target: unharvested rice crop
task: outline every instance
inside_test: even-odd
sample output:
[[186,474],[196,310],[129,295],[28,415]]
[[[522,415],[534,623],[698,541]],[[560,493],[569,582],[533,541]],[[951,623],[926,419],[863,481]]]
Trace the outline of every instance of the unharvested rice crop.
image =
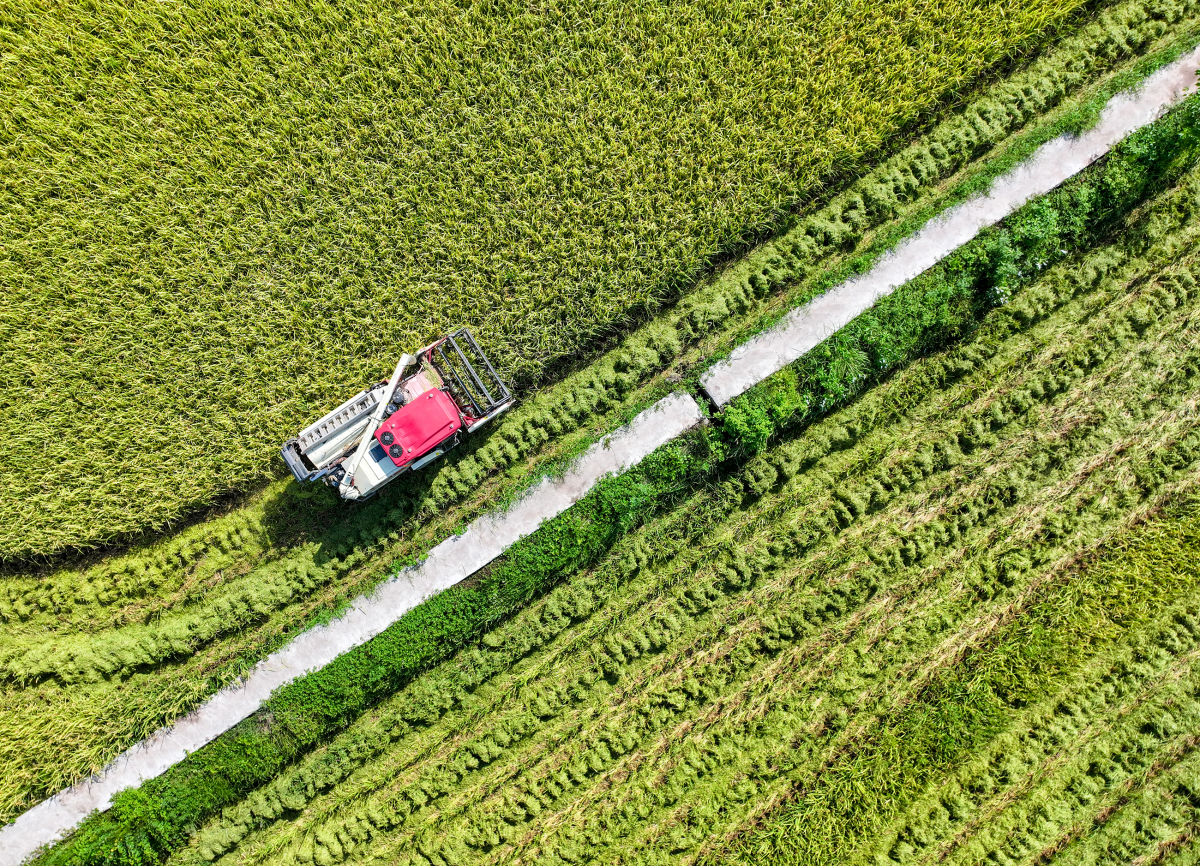
[[[747,861],[820,863],[929,861],[1031,863],[1106,852],[1148,858],[1188,850],[1197,817],[1194,749],[1200,687],[1200,416],[1195,402],[1200,366],[1200,172],[1195,171],[1120,227],[1116,239],[1040,272],[960,347],[912,365],[838,412],[798,432],[782,426],[757,457],[687,492],[615,544],[595,565],[579,570],[473,645],[428,671],[194,833],[171,862],[279,863],[724,862],[733,854]],[[126,798],[109,840],[137,821],[163,825],[194,792],[168,789]],[[97,862],[102,833],[53,853],[46,862]],[[803,361],[763,389],[782,398],[802,384]],[[680,461],[720,445],[706,433],[672,450]],[[956,271],[954,262],[923,280],[931,298]],[[359,686],[347,679],[316,699],[343,700]],[[1035,202],[1023,219],[1050,218]],[[211,785],[211,774],[194,774],[189,785]]]
[[[781,215],[888,144],[896,132],[1067,22],[1082,0],[884,0],[880,2],[550,3],[374,3],[219,0],[94,4],[23,0],[0,8],[0,365],[0,558],[27,557],[105,542],[157,526],[267,474],[278,443],[328,407],[384,373],[389,359],[456,325],[470,325],[517,384],[533,384],[597,336],[690,284],[715,258],[778,223]],[[1155,16],[1160,33],[1185,5]]]
[[760,316],[819,291],[826,270],[876,229],[937,204],[948,180],[961,180],[961,169],[986,169],[988,148],[1019,142],[1022,129],[1039,136],[1083,89],[1121,69],[1125,54],[1160,50],[1195,29],[1194,8],[1125,1],[1014,77],[990,87],[979,99],[861,179],[787,233],[709,281],[670,312],[636,331],[605,358],[525,402],[483,442],[404,489],[389,490],[367,506],[347,512],[280,484],[234,513],[201,523],[145,549],[48,575],[9,575],[0,587],[0,768],[0,819],[9,819],[48,794],[92,771],[133,742],[186,711],[290,634],[434,545],[467,519],[515,491],[550,461],[552,465],[669,388],[707,352],[728,347]]

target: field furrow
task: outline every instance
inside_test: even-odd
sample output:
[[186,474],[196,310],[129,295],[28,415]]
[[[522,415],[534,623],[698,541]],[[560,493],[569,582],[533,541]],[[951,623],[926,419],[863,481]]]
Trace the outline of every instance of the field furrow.
[[[1200,864],[1200,95],[1187,88],[1200,48],[1200,0],[943,0],[578,3],[181,0],[110,5],[19,0],[0,11],[0,560],[0,825],[0,862],[36,866],[264,866],[381,863],[398,866],[710,866],[1067,866]],[[279,444],[417,347],[466,325],[517,395],[513,409],[433,463],[350,508],[324,485],[295,483],[277,459]],[[518,498],[664,397],[704,408],[646,445],[637,464],[599,479],[429,592],[394,610],[383,594],[342,620],[364,594],[404,584],[427,553]],[[208,705],[203,746],[165,759],[155,745],[96,785],[85,778],[204,702],[300,635],[324,654],[253,679],[236,714]],[[754,368],[728,401],[710,376],[728,362]],[[755,339],[793,322],[791,355]],[[1023,200],[984,196],[995,179]],[[439,548],[477,553],[470,535]]]
[[[1183,606],[1163,611],[1164,622],[1120,650],[1092,662],[1073,678],[1071,686],[1026,712],[1025,718],[910,808],[903,824],[884,830],[872,850],[863,853],[860,861],[874,863],[966,862],[1027,863],[1058,861],[1074,836],[1087,833],[1088,845],[1103,842],[1097,828],[1158,786],[1179,784],[1190,777],[1196,762],[1195,715],[1200,688],[1196,668],[1196,600],[1193,595]],[[1138,838],[1118,829],[1118,837],[1133,847],[1156,843],[1152,832]],[[1177,830],[1189,821],[1191,805],[1176,802]],[[1131,852],[1128,863],[1144,851]]]
[[847,760],[934,679],[1016,617],[1054,576],[1195,481],[1200,432],[1194,396],[1199,379],[1191,180],[1149,212],[1162,242],[1111,248],[1051,270],[962,349],[904,372],[846,410],[765,452],[717,490],[696,495],[619,543],[602,564],[559,587],[452,662],[432,671],[199,833],[177,862],[225,854],[229,862],[385,860],[392,862],[628,862],[693,859],[717,839],[798,791],[819,798],[823,773]]

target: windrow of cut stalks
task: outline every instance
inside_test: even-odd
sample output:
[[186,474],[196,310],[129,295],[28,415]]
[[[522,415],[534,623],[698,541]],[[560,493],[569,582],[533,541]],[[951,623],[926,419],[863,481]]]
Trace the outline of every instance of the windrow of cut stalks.
[[[1151,211],[1126,242],[1051,269],[988,320],[968,345],[909,368],[803,434],[766,447],[748,466],[624,537],[598,566],[576,574],[471,647],[417,679],[341,734],[198,832],[176,860],[339,862],[378,857],[394,862],[661,862],[693,860],[731,828],[754,822],[774,801],[809,790],[875,738],[886,738],[970,648],[1039,610],[1041,594],[1085,555],[1197,486],[1200,431],[1194,396],[1199,376],[1194,179]],[[1130,713],[1130,729],[1140,730],[1128,694],[1142,690],[1163,701],[1173,672],[1186,679],[1200,635],[1196,574],[1181,571],[1173,581],[1142,573],[1139,592],[1160,592],[1085,654],[1047,679],[1059,691],[1114,669],[1126,678],[1085,708],[1090,712]],[[1178,726],[1166,725],[1145,744],[1170,754]],[[1153,656],[1153,664],[1122,673],[1122,652]],[[923,791],[893,792],[890,809],[900,810]],[[815,859],[831,862],[853,851],[826,846]]]
[[[858,249],[872,231],[941,201],[942,183],[1035,121],[1115,65],[1113,61],[1179,42],[1177,30],[1192,31],[1196,9],[1189,5],[1127,3],[1105,11],[1098,20],[1017,75],[990,88],[982,98],[870,174],[783,237],[757,248],[680,305],[680,309],[643,327],[602,360],[532,398],[490,433],[478,450],[448,460],[427,491],[416,481],[423,519],[458,504],[487,479],[533,458],[546,459],[545,447],[616,407],[629,414],[633,405],[624,399],[635,390],[643,403],[642,386],[680,359],[681,352],[701,337],[729,325],[743,330],[762,309],[763,294],[776,298],[782,290],[801,285],[817,290],[803,278],[840,259],[839,253]],[[121,613],[109,610],[128,600],[182,591],[183,598],[198,591],[185,586],[189,577],[202,584],[218,572],[249,568],[277,543],[273,537],[284,532],[272,515],[249,509],[183,532],[144,555],[111,559],[88,571],[67,569],[43,580],[6,580],[0,600],[0,617],[8,624],[26,623],[30,630],[67,626],[73,630],[122,622]],[[356,547],[355,531],[366,527],[352,526],[326,538],[324,547]],[[286,515],[288,522],[309,523],[300,504],[284,500],[267,511],[297,510]],[[864,210],[864,200],[879,203]]]
[[[517,546],[486,576],[450,591],[408,615],[381,636],[273,696],[264,711],[140,789],[119,797],[111,812],[90,821],[53,857],[70,862],[139,860],[142,852],[162,852],[175,846],[197,822],[271,776],[374,703],[388,696],[424,667],[438,661],[499,617],[507,616],[553,583],[556,576],[585,565],[656,508],[666,507],[685,490],[708,487],[713,463],[724,448],[720,440],[705,436],[706,453],[671,447],[628,475],[602,484],[597,492]],[[1005,253],[997,263],[1035,274],[1046,244],[1058,252],[1085,243],[1114,218],[1189,165],[1194,153],[1195,104],[1191,102],[1137,135],[1100,166],[1024,211],[1002,230],[989,234],[928,278],[894,296],[869,315],[866,330],[889,346],[896,365],[929,347],[913,339],[913,316],[932,342],[947,339],[975,322],[1000,287],[991,252],[1023,248],[1015,258]],[[1145,231],[1169,234],[1175,244],[1186,241],[1194,196],[1186,185],[1150,214]],[[891,349],[907,344],[909,353],[898,357]]]
[[1002,63],[1029,54],[1083,13],[1083,0],[904,0],[824,6],[727,0],[705,8],[641,0],[605,5],[563,1],[535,11],[519,3],[312,4],[283,0],[52,6],[26,0],[4,5],[0,100],[5,158],[0,165],[0,365],[3,369],[0,557],[25,557],[96,545],[169,522],[267,474],[282,438],[385,372],[388,360],[460,325],[472,326],[504,374],[523,386],[543,382],[582,348],[693,282],[710,264],[774,228],[789,209],[862,166],[894,137]]
[[1193,594],[1188,604],[1161,609],[1158,624],[1080,670],[1063,690],[1019,714],[1019,719],[936,785],[908,810],[905,821],[881,831],[858,862],[931,863],[1027,863],[1046,852],[1045,860],[1078,862],[1103,851],[1105,862],[1130,863],[1200,822],[1200,754],[1196,750],[1200,705],[1200,605]]
[[732,852],[711,853],[707,861],[807,863],[1157,863],[1189,841],[1200,815],[1194,727],[1200,692],[1197,549],[1200,545],[1200,501],[1194,492],[1161,517],[1119,537],[1086,562],[1044,585],[1033,602],[1011,614],[1004,625],[882,725],[879,732],[829,763],[822,777]]
[[280,481],[229,514],[206,520],[146,549],[46,575],[7,574],[0,583],[0,622],[6,634],[1,661],[5,675],[0,698],[0,817],[11,817],[41,797],[98,768],[129,745],[184,712],[298,629],[379,581],[393,564],[409,562],[477,514],[519,491],[536,474],[556,465],[666,391],[713,348],[724,350],[754,322],[779,305],[819,292],[825,272],[875,237],[874,229],[897,224],[943,202],[949,189],[990,165],[984,157],[997,146],[1036,140],[1061,125],[1062,117],[1123,75],[1138,56],[1158,62],[1189,41],[1197,11],[1190,4],[1128,2],[1112,8],[1014,77],[989,88],[980,99],[873,172],[786,235],[707,282],[670,313],[638,329],[599,361],[531,398],[486,437],[435,472],[351,512]]

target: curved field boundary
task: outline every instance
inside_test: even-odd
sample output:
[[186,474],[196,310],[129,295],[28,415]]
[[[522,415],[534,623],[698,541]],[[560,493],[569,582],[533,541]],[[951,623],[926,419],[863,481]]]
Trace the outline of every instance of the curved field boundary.
[[701,378],[702,389],[720,407],[805,354],[892,291],[915,277],[976,236],[983,229],[1000,221],[1030,200],[1049,191],[1096,160],[1133,131],[1153,121],[1196,85],[1200,47],[1149,77],[1140,89],[1112,97],[1094,128],[1078,136],[1062,136],[1042,146],[1029,160],[996,180],[987,194],[953,207],[893,249],[869,272],[846,282],[786,316],[783,321],[734,350],[729,358],[714,365]]
[[1135,85],[1200,42],[1200,0],[1106,0],[1096,19],[1014,75],[989,85],[967,108],[944,118],[926,135],[882,163],[788,230],[700,281],[663,315],[641,326],[595,362],[528,399],[483,440],[426,476],[347,513],[334,513],[280,480],[239,506],[139,549],[74,564],[52,574],[19,572],[0,585],[0,825],[101,769],[136,743],[183,717],[317,621],[322,623],[475,519],[513,500],[543,474],[558,475],[572,458],[780,317],[873,263],[936,214],[970,196],[1062,132],[1090,127],[1110,97]]
[[[567,509],[603,477],[625,471],[656,449],[702,421],[700,408],[690,396],[676,392],[640,414],[631,424],[589,449],[561,480],[544,479],[504,514],[481,517],[462,534],[438,545],[421,565],[395,576],[333,623],[311,629],[259,664],[239,685],[224,690],[178,724],[162,730],[120,756],[99,775],[69,788],[30,810],[0,832],[0,864],[18,864],[77,825],[94,810],[107,808],[114,794],[155,776],[251,714],[271,692],[371,638],[426,598],[470,576],[546,520]],[[846,283],[790,315],[780,326],[749,342],[703,376],[703,387],[719,406],[806,352],[893,289],[930,266],[1033,197],[1050,190],[1088,165],[1128,134],[1154,120],[1195,85],[1200,47],[1154,74],[1138,91],[1113,97],[1094,130],[1078,137],[1064,136],[1042,147],[1031,160],[997,179],[988,195],[952,209],[892,252],[869,274]]]
[[328,625],[312,628],[263,661],[240,683],[223,690],[177,724],[164,729],[127,751],[99,774],[46,800],[0,831],[0,864],[16,864],[79,824],[91,812],[108,808],[114,795],[158,775],[254,712],[275,689],[326,665],[341,654],[371,639],[424,600],[473,574],[521,538],[535,531],[543,522],[569,508],[604,477],[626,471],[662,445],[696,425],[703,417],[696,402],[688,395],[674,393],[643,412],[628,425],[590,448],[560,480],[545,478],[503,514],[481,517],[462,533],[436,546],[421,564],[395,575],[368,597],[360,597],[349,611]]

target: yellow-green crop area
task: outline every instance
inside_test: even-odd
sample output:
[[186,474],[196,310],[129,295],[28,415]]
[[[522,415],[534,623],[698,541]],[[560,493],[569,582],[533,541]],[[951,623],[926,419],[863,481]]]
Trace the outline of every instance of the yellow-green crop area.
[[[1200,519],[1200,171],[1123,221],[1109,242],[1051,268],[990,314],[965,344],[913,364],[824,421],[776,441],[735,472],[686,496],[471,647],[426,673],[201,829],[168,862],[474,864],[503,863],[1105,863],[1194,862],[1200,814]],[[769,386],[779,393],[800,382],[791,370]]]
[[498,505],[530,482],[705,366],[707,356],[732,347],[761,320],[820,291],[830,270],[914,218],[941,208],[959,185],[1028,148],[1028,136],[1042,136],[1152,54],[1195,42],[1200,19],[1195,5],[1127,0],[1104,11],[1021,71],[984,89],[976,98],[776,238],[701,283],[662,316],[636,329],[602,359],[527,398],[488,435],[358,508],[346,509],[285,482],[276,482],[237,507],[122,554],[44,572],[12,569],[0,579],[0,818],[8,821],[52,793],[90,774],[143,737],[182,715],[288,637],[435,546],[464,522]]
[[103,543],[157,527],[270,473],[278,443],[369,381],[385,376],[391,358],[459,324],[471,326],[508,376],[524,388],[636,313],[684,289],[716,258],[778,223],[784,213],[885,146],[894,135],[1004,59],[1019,56],[1069,19],[1082,0],[886,0],[879,2],[548,3],[340,3],[237,0],[92,4],[21,0],[0,7],[0,468],[0,558],[10,560]]
[[[1106,98],[1200,41],[1200,0],[905,5],[884,4],[477,6],[33,5],[0,9],[0,339],[0,425],[0,822],[7,822],[186,712],[265,656],[669,393],[690,390],[714,358],[837,281],[1060,131],[1086,125]],[[1071,181],[981,236],[695,430],[594,491],[468,580],[424,602],[374,639],[278,691],[256,714],[90,818],[38,865],[617,863],[1004,864],[1197,863],[1200,847],[1200,97],[1194,97]],[[492,430],[356,508],[271,473],[279,440],[386,369],[394,355],[458,324],[471,325],[523,398]]]

